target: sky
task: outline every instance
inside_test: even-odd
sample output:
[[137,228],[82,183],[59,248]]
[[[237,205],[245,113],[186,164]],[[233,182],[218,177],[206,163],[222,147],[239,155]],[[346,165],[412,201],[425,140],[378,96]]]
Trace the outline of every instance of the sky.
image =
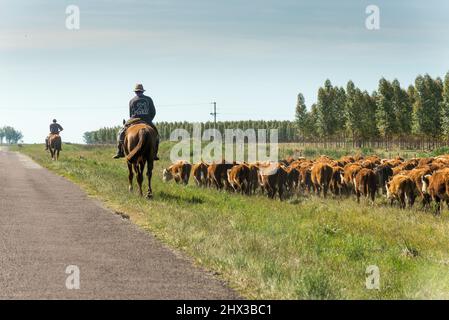
[[[419,73],[443,77],[449,70],[449,0],[406,1],[378,0],[307,1],[293,0],[162,0],[139,1],[135,0],[73,0],[69,1],[39,0],[0,0],[0,126],[10,125],[22,131],[26,143],[42,142],[48,132],[48,126],[54,117],[64,126],[63,141],[82,142],[84,132],[117,125],[128,116],[128,105],[135,83],[142,83],[155,103],[157,111],[155,121],[211,121],[212,101],[217,101],[218,120],[293,120],[297,94],[303,92],[308,106],[316,102],[317,89],[329,78],[334,85],[343,86],[351,79],[359,87],[370,92],[376,89],[379,78],[398,79],[403,86],[409,86]],[[367,5],[378,5],[380,12],[380,30],[370,30],[365,27]],[[67,5],[77,5],[80,10],[80,30],[66,29]]]

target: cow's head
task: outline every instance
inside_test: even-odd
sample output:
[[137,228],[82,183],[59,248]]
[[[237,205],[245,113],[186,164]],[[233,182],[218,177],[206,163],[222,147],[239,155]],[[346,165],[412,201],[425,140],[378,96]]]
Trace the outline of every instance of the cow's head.
[[166,169],[164,169],[163,172],[163,181],[166,182],[167,182],[173,179],[173,176],[170,170]]
[[427,174],[427,175],[422,176],[421,180],[422,182],[422,190],[421,190],[423,194],[428,194],[428,190],[430,182],[430,178],[433,176],[431,174]]

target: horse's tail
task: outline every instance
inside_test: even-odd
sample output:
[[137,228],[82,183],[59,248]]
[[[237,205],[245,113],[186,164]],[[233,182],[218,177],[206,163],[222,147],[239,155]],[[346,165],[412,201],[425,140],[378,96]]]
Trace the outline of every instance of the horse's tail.
[[55,149],[59,151],[62,149],[62,140],[60,136],[58,136],[55,140]]
[[127,161],[132,162],[133,162],[137,159],[136,158],[140,156],[142,152],[145,145],[145,134],[146,130],[144,129],[140,129],[139,132],[139,140],[137,146],[134,147],[128,155],[127,157]]

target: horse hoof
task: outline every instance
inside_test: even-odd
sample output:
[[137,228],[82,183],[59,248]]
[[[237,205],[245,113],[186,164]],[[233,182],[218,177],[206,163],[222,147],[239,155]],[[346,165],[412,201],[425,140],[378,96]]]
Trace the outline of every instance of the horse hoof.
[[153,199],[153,195],[151,194],[147,194],[146,197],[146,199],[150,200]]

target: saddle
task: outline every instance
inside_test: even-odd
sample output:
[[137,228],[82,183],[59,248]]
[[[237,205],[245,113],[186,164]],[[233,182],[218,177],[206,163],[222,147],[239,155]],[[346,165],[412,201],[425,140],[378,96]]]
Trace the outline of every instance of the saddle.
[[125,133],[127,129],[135,125],[140,124],[145,124],[149,126],[155,130],[157,134],[158,135],[159,135],[158,131],[155,125],[153,124],[151,124],[141,119],[137,118],[131,118],[133,119],[129,119],[124,125],[125,129]]

